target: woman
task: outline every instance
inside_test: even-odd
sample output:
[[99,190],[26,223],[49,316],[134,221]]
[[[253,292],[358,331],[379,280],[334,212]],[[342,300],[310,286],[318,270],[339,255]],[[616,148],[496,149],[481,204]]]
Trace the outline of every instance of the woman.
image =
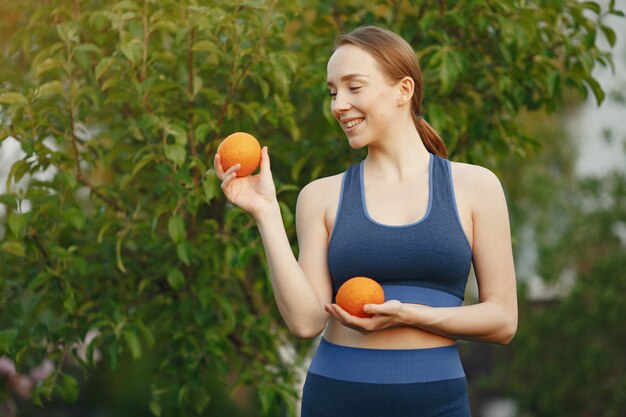
[[[445,144],[421,116],[422,80],[420,66],[410,45],[397,35],[385,29],[368,26],[338,37],[326,70],[332,113],[346,134],[351,149],[368,148],[367,158],[342,173],[310,182],[299,194],[296,210],[296,227],[300,253],[297,261],[293,255],[283,225],[273,183],[267,146],[262,149],[260,174],[250,177],[236,178],[237,165],[224,172],[216,154],[215,167],[228,200],[254,215],[263,240],[277,305],[290,330],[301,338],[313,338],[324,332],[306,377],[302,401],[302,416],[455,416],[470,416],[466,382],[456,343],[458,339],[506,344],[513,338],[518,323],[514,266],[506,202],[500,182],[492,172],[479,166],[447,161]],[[383,285],[387,302],[363,307],[373,318],[354,317],[333,303],[339,286],[353,276],[369,276]],[[460,306],[472,262],[481,294],[477,304]]]

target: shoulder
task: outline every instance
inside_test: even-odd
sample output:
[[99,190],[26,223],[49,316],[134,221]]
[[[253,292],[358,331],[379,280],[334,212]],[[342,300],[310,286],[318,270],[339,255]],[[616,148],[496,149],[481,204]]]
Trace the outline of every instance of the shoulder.
[[482,166],[467,163],[457,162],[451,162],[451,167],[453,175],[471,186],[484,187],[488,187],[501,186],[500,180],[494,172],[489,169]]
[[463,193],[475,208],[485,204],[491,204],[496,200],[500,200],[504,198],[504,193],[502,185],[499,179],[495,173],[489,169],[482,166],[467,163],[455,162],[451,162],[451,168],[453,180],[457,191]]
[[325,209],[333,200],[337,198],[341,188],[342,182],[345,172],[343,172],[338,174],[317,179],[304,186],[300,192],[298,198],[298,207],[311,206]]

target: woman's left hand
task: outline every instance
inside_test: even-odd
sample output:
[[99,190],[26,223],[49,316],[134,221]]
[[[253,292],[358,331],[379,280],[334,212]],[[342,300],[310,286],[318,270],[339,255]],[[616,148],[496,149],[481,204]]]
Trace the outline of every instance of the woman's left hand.
[[390,300],[382,304],[368,304],[364,306],[364,312],[368,314],[373,314],[372,318],[363,318],[352,315],[336,304],[325,304],[325,310],[330,314],[339,322],[345,326],[360,332],[365,335],[377,330],[394,327],[398,327],[403,325],[400,318],[400,311],[403,304],[397,300]]

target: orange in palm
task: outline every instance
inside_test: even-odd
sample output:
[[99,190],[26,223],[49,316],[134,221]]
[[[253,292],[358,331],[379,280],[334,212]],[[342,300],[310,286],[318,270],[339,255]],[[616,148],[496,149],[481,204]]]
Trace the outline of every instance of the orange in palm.
[[366,318],[372,317],[373,315],[365,313],[362,307],[367,304],[381,304],[385,302],[383,289],[379,283],[372,279],[367,277],[353,277],[342,284],[339,289],[336,296],[336,303],[346,311],[355,316]]

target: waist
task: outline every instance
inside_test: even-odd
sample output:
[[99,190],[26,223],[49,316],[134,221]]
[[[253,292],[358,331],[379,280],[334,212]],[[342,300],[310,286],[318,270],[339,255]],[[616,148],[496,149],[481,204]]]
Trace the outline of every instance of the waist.
[[457,345],[442,346],[431,348],[409,349],[374,349],[345,346],[333,343],[321,337],[320,343],[309,367],[309,372],[331,378],[347,381],[373,383],[413,383],[437,381],[465,377],[464,372],[460,359]]
[[335,344],[354,347],[378,349],[411,349],[428,348],[452,345],[456,343],[456,340],[420,329],[411,326],[389,328],[370,333],[366,335],[343,325],[330,317],[326,328],[322,336],[328,341]]

